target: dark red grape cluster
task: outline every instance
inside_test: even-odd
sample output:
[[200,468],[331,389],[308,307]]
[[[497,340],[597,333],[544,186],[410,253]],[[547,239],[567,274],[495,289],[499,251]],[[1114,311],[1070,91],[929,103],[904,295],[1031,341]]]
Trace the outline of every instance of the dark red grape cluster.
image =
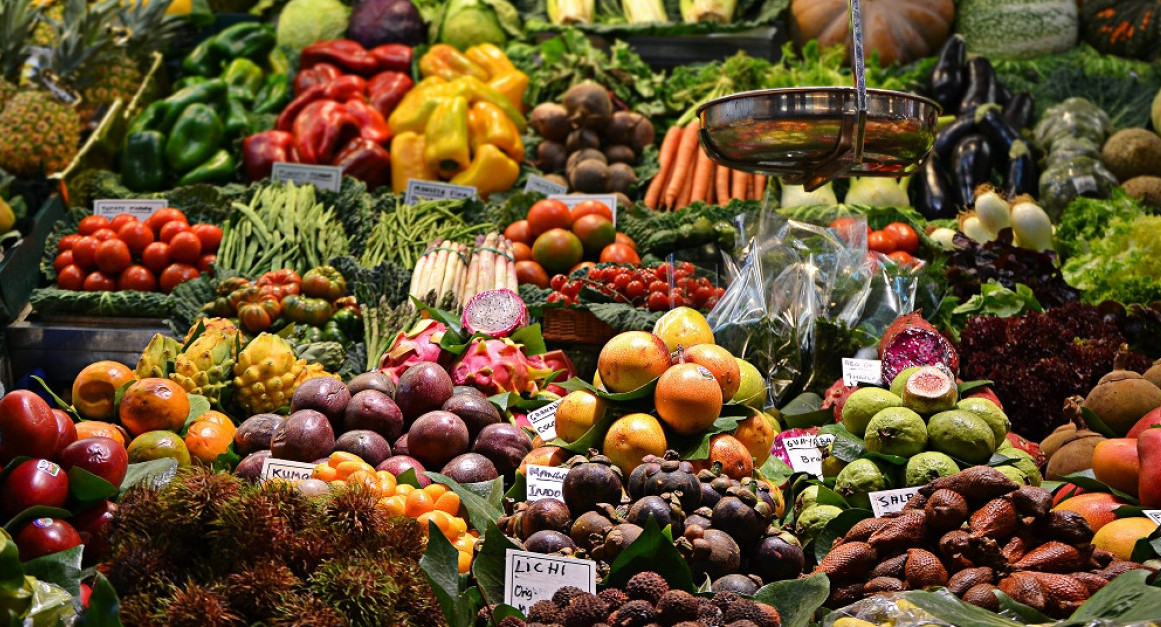
[[549,303],[577,304],[585,287],[592,289],[614,300],[655,311],[663,311],[682,306],[686,306],[705,311],[711,310],[726,290],[715,286],[708,278],[695,276],[695,268],[691,262],[681,262],[675,265],[665,262],[654,268],[625,265],[590,268],[585,275],[573,277],[561,274],[553,276],[549,284],[554,291],[547,299]]

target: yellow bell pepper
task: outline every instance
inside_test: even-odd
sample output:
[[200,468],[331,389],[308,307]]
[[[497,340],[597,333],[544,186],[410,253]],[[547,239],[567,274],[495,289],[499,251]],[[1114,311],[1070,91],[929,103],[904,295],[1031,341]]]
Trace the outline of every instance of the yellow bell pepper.
[[409,131],[423,133],[427,123],[439,102],[450,97],[468,95],[469,84],[460,80],[448,82],[436,77],[424,79],[407,93],[388,119],[388,124],[394,134]]
[[428,167],[425,157],[425,138],[423,134],[408,131],[396,135],[392,140],[390,145],[391,161],[391,175],[392,189],[397,195],[406,192],[409,179],[424,180],[437,180],[436,172]]
[[489,86],[496,91],[501,94],[519,110],[522,112],[526,109],[523,100],[529,84],[529,77],[525,74],[521,72],[515,72],[497,77],[488,82]]
[[468,120],[471,152],[476,153],[482,144],[492,144],[504,151],[508,156],[519,163],[524,160],[524,146],[520,135],[515,126],[499,107],[484,101],[479,101],[472,105],[468,113]]
[[488,84],[470,76],[466,76],[453,80],[452,84],[459,83],[462,87],[470,102],[474,104],[475,102],[484,101],[499,107],[512,122],[521,133],[527,128],[527,122],[520,109],[516,106],[506,97]]
[[458,50],[448,44],[436,44],[420,59],[419,64],[420,71],[424,77],[435,76],[448,80],[463,76],[472,76],[483,81],[488,80],[489,73]]
[[452,96],[440,100],[431,115],[425,128],[426,145],[424,151],[424,157],[428,167],[434,169],[443,177],[449,177],[467,168],[471,162],[468,125],[468,99],[462,96]]
[[485,80],[490,80],[506,74],[520,72],[501,49],[492,43],[481,43],[467,49],[464,54],[468,59],[489,73]]
[[509,158],[498,148],[491,144],[482,144],[476,154],[469,167],[452,178],[451,183],[459,185],[472,186],[476,188],[481,198],[487,198],[489,194],[510,190],[519,176],[520,168],[517,162]]

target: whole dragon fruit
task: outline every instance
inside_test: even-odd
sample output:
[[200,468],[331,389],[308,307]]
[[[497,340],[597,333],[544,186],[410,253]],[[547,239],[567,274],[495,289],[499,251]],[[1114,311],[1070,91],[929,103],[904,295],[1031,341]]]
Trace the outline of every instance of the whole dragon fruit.
[[174,371],[168,376],[171,380],[179,384],[187,393],[204,395],[214,407],[220,407],[223,391],[233,383],[237,346],[240,335],[239,330],[225,330],[219,326],[205,331],[174,359]]
[[841,378],[826,390],[821,407],[823,409],[832,409],[835,422],[841,422],[842,410],[847,400],[851,394],[859,388],[856,386],[846,386]]
[[930,366],[941,364],[947,367],[953,374],[958,373],[959,357],[952,344],[922,317],[920,310],[897,318],[886,330],[879,345],[879,355],[882,362],[882,376],[884,383],[890,384],[901,371],[912,366]]
[[439,344],[447,328],[444,324],[429,318],[420,320],[409,330],[399,332],[383,356],[378,370],[386,373],[396,385],[401,375],[411,366],[420,362],[436,362],[446,368],[450,355],[441,348]]
[[507,337],[520,328],[528,324],[528,310],[518,293],[508,289],[497,289],[481,292],[472,297],[465,306],[462,320],[465,331],[470,334],[480,333],[495,338]]
[[530,357],[529,361],[537,365],[537,367],[547,369],[550,373],[560,372],[547,387],[548,390],[563,397],[569,392],[557,384],[563,382],[576,376],[576,370],[571,360],[563,351],[558,349],[535,356]]
[[135,372],[138,379],[154,377],[164,379],[167,375],[167,363],[175,358],[182,350],[182,345],[168,335],[155,334],[141,355],[136,365]]
[[535,394],[538,390],[538,383],[554,371],[547,367],[542,359],[529,358],[524,352],[522,346],[506,339],[480,339],[473,342],[451,367],[451,378],[456,385],[471,385],[488,395],[506,392]]

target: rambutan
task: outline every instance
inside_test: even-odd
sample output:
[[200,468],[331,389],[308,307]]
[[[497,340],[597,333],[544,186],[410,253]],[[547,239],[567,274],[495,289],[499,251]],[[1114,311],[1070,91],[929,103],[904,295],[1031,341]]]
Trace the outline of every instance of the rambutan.
[[254,620],[260,620],[273,614],[287,591],[292,590],[303,583],[283,564],[272,561],[258,563],[243,571],[229,575],[226,580],[225,592],[230,604],[245,616]]
[[284,604],[280,605],[273,619],[269,621],[270,627],[347,627],[349,623],[338,611],[310,594],[288,591]]
[[388,624],[399,624],[395,618],[400,589],[394,580],[385,572],[379,560],[358,556],[353,556],[327,561],[308,579],[307,586],[313,595],[345,616],[353,627],[363,626],[372,627]]
[[194,583],[188,583],[185,587],[178,589],[168,601],[161,613],[168,627],[229,627],[245,624],[237,614],[233,612],[224,596],[213,587],[207,587]]

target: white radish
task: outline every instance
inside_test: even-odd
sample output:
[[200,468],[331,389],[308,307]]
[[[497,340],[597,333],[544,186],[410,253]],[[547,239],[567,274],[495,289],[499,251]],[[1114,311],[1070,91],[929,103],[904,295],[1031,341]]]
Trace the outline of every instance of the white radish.
[[978,195],[975,202],[975,212],[982,227],[990,233],[993,239],[999,234],[1000,230],[1011,226],[1011,206],[994,189],[990,189]]
[[930,237],[945,250],[952,250],[955,248],[954,239],[956,232],[952,229],[944,227],[940,227],[930,233]]
[[1018,202],[1012,209],[1011,214],[1012,227],[1015,238],[1015,243],[1020,247],[1040,252],[1053,249],[1053,229],[1050,218],[1040,206],[1032,202]]
[[959,226],[961,232],[971,239],[979,243],[983,243],[991,241],[996,238],[984,228],[977,215],[966,215],[960,217]]

